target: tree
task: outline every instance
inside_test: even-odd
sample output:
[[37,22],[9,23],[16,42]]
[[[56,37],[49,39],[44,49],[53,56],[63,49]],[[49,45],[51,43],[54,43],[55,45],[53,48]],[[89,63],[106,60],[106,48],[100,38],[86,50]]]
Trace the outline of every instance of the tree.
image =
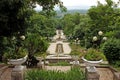
[[43,7],[43,11],[46,12],[44,13],[49,15],[51,11],[54,11],[54,5],[58,4],[62,10],[63,8],[64,10],[64,7],[61,1],[59,0],[1,0],[0,3],[0,28],[1,26],[0,32],[0,36],[10,36],[14,33],[17,32],[21,32],[21,33],[25,32],[26,28],[26,18],[29,17],[29,13],[28,15],[27,10],[32,9],[35,7],[36,3]]
[[0,3],[0,29],[1,27],[0,32],[0,36],[11,36],[13,33],[18,32],[24,33],[25,27],[26,29],[25,23],[26,25],[25,20],[27,12],[25,9],[28,7],[27,2],[26,0],[1,0]]
[[112,28],[108,27],[111,26],[115,24],[116,22],[117,17],[119,17],[118,11],[116,14],[117,7],[118,5],[118,3],[116,3],[111,0],[106,0],[106,4],[103,4],[98,1],[98,5],[96,6],[91,7],[88,12],[88,14],[90,17],[92,21],[91,25],[92,23],[93,25],[91,26],[95,28],[93,29],[96,29],[95,33],[99,31],[97,30],[101,30],[105,32],[110,30]]
[[[50,15],[50,12],[54,10],[53,9],[56,4],[61,7],[61,11],[63,8],[63,10],[65,9],[61,1],[59,0],[0,0],[0,42],[1,40],[0,45],[0,49],[1,49],[0,53],[5,53],[3,51],[6,46],[2,43],[4,42],[3,38],[6,37],[10,37],[14,36],[14,34],[20,33],[21,35],[26,33],[26,30],[29,25],[28,26],[29,19],[32,14],[31,11],[33,11],[34,6],[35,8],[36,3],[43,7],[43,10],[45,14]],[[2,54],[1,54],[0,58],[2,58]]]
[[39,34],[35,33],[29,33],[27,34],[27,38],[25,44],[25,45],[28,51],[28,59],[26,63],[28,67],[32,67],[37,65],[38,61],[37,59],[36,61],[36,57],[35,59],[34,54],[40,52],[38,53],[42,53],[45,52],[48,46],[48,45],[45,39],[40,36]]

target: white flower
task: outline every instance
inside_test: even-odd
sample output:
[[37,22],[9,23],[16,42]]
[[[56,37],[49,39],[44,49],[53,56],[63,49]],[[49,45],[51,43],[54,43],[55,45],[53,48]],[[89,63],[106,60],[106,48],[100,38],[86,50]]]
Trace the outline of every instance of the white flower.
[[74,40],[75,42],[77,41],[75,40]]
[[98,39],[95,35],[93,38],[93,41],[97,41]]
[[104,32],[100,31],[99,30],[98,35],[103,35],[103,33]]
[[103,41],[104,39],[106,42],[107,38],[108,37],[103,37]]
[[79,38],[76,38],[77,41]]
[[19,37],[23,40],[25,40],[25,36],[23,35]]
[[17,38],[14,36],[13,35],[12,40],[15,40]]

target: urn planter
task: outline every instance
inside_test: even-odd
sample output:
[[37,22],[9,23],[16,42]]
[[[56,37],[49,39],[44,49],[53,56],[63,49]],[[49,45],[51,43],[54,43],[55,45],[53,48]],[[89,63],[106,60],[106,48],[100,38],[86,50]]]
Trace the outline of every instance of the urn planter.
[[96,61],[90,61],[86,59],[83,57],[82,56],[82,60],[85,62],[87,69],[91,72],[96,72],[97,71],[95,66],[103,61],[103,59]]
[[28,55],[25,56],[25,57],[17,59],[10,59],[8,60],[9,64],[15,65],[15,68],[14,69],[20,70],[24,67],[20,64],[23,64],[27,59]]

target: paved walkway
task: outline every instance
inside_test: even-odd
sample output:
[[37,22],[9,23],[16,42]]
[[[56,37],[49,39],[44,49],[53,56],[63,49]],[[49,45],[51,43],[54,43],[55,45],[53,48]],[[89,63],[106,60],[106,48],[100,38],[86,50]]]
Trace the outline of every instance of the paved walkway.
[[11,80],[11,74],[12,68],[8,68],[4,71],[3,72],[3,73],[1,77],[0,76],[0,80]]
[[100,75],[100,80],[113,80],[113,74],[109,68],[97,68]]

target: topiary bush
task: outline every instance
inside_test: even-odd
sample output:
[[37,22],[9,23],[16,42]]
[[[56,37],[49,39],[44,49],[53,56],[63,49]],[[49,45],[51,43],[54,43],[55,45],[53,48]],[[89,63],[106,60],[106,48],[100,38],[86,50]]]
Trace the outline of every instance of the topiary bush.
[[116,39],[111,39],[106,42],[104,44],[102,49],[106,57],[110,64],[116,64],[116,61],[120,61],[120,40]]

